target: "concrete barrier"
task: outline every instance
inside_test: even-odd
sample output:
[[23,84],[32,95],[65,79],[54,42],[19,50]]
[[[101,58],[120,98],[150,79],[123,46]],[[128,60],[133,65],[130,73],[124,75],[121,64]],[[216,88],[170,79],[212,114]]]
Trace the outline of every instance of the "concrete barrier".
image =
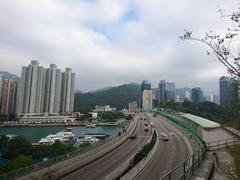
[[137,124],[137,120],[138,116],[136,116],[127,129],[125,133],[124,133],[120,136],[112,140],[85,153],[62,162],[53,165],[47,168],[40,170],[28,175],[18,178],[19,180],[40,179],[47,179],[49,178],[54,179],[58,179],[82,167],[87,164],[92,162],[110,152],[119,146],[123,143],[128,139],[135,129]]
[[124,180],[131,180],[135,178],[150,162],[154,156],[157,151],[157,150],[159,147],[159,139],[158,134],[156,140],[155,144],[150,152],[136,165],[127,173],[122,177],[119,179]]

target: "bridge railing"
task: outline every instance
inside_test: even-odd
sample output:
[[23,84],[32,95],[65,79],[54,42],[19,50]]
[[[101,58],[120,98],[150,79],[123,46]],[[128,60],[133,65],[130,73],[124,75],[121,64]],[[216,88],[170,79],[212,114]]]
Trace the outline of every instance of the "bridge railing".
[[[193,154],[185,159],[185,160],[176,167],[170,171],[165,175],[160,179],[162,180],[185,180],[190,179],[190,178],[196,171],[204,157],[206,153],[206,151],[214,151],[222,149],[235,145],[240,144],[240,140],[237,138],[230,138],[228,139],[224,139],[207,143],[205,147],[200,147],[202,148],[198,149],[197,153]],[[193,162],[191,163],[189,165],[189,162]]]
[[202,147],[198,149],[199,150],[195,153],[189,156],[181,163],[173,169],[164,175],[161,179],[162,180],[181,180],[190,179],[190,178],[194,173],[200,165],[200,164],[204,157],[206,152],[204,147],[202,145]]
[[232,137],[234,138],[223,139],[215,141],[209,142],[207,144],[207,151],[214,151],[222,149],[227,148],[230,146],[236,145],[240,144],[240,140],[238,138]]

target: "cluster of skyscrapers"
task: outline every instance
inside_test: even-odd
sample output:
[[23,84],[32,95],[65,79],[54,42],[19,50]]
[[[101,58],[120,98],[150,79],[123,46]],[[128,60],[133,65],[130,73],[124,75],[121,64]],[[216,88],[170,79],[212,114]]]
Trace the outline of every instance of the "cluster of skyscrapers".
[[[153,106],[157,106],[161,103],[173,101],[177,102],[190,101],[197,102],[199,103],[205,101],[209,101],[218,104],[222,105],[226,105],[231,102],[235,100],[239,100],[239,86],[235,84],[234,86],[235,79],[223,76],[219,80],[219,96],[215,95],[216,94],[211,94],[207,96],[204,96],[204,92],[203,91],[200,87],[188,88],[189,87],[175,89],[175,83],[162,80],[159,83],[157,88],[151,88],[151,84],[148,80],[143,80],[141,84],[141,108],[145,111],[149,111],[151,110]],[[220,95],[220,103],[219,101],[219,97]]]
[[[32,60],[30,65],[21,67],[22,69],[20,81],[15,81],[10,79],[6,80],[0,80],[0,97],[2,105],[1,107],[1,114],[8,114],[13,113],[17,115],[23,115],[27,114],[36,115],[43,113],[56,114],[61,112],[64,113],[69,113],[73,112],[74,99],[75,77],[75,73],[72,72],[70,68],[66,68],[64,73],[54,64],[50,64],[50,68],[45,68],[39,65],[38,61]],[[12,98],[8,98],[10,102],[8,103],[3,99],[9,96]],[[9,91],[5,94],[2,94],[6,92],[4,91]],[[8,107],[4,104],[9,104]]]

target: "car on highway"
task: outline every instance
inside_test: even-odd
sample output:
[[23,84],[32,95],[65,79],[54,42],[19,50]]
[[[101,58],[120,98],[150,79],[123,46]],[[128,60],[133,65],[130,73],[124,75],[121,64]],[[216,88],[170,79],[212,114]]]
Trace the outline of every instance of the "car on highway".
[[161,132],[160,135],[161,135],[161,139],[164,141],[168,141],[168,136],[165,132]]
[[130,135],[130,139],[133,139],[131,140],[136,139],[137,136],[136,133],[134,133]]
[[148,130],[149,132],[149,127],[148,129],[147,127],[143,130],[147,132]]
[[146,126],[148,126],[148,123],[143,124]]

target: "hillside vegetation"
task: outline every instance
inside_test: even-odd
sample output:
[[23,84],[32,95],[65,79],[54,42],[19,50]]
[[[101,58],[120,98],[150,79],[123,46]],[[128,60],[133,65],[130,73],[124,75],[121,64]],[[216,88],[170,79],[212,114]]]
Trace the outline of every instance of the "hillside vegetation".
[[112,107],[116,107],[117,109],[128,108],[128,103],[132,101],[138,101],[140,97],[140,85],[136,84],[127,84],[119,86],[100,91],[85,93],[84,94],[78,93],[75,94],[74,105],[74,111],[87,112],[93,110],[95,107],[95,105],[109,105]]
[[193,103],[195,102],[186,101],[182,103],[170,102],[160,104],[160,107],[165,108],[173,109],[173,110],[196,115],[202,117],[206,118],[213,121],[235,127],[235,128],[239,129],[239,121],[238,116],[239,104],[232,104],[231,106],[227,107],[223,107],[211,102]]

